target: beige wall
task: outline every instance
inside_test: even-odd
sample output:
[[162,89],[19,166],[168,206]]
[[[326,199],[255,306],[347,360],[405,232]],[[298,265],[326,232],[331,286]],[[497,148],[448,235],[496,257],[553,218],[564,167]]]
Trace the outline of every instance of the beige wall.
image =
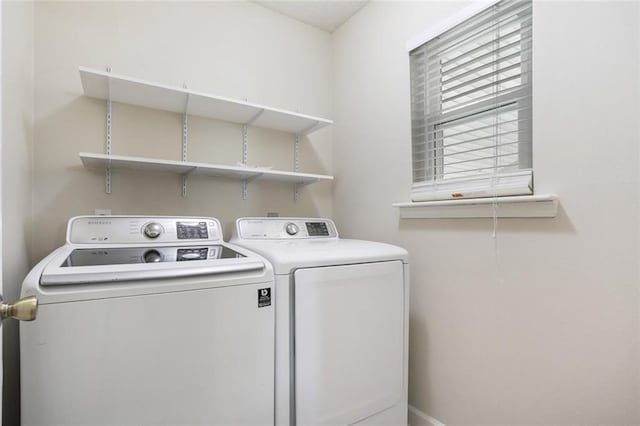
[[[639,317],[639,174],[639,8],[637,3],[535,3],[534,115],[536,192],[557,192],[562,204],[557,219],[499,220],[497,238],[493,240],[491,220],[400,220],[390,203],[408,200],[410,175],[408,63],[404,40],[463,7],[466,3],[437,2],[372,2],[332,36],[249,3],[37,3],[35,9],[3,5],[3,227],[5,298],[17,298],[17,286],[6,285],[20,280],[30,265],[64,242],[64,226],[69,216],[92,213],[96,207],[117,213],[213,215],[220,218],[228,233],[234,217],[277,211],[284,215],[334,215],[343,236],[389,241],[410,249],[412,265],[411,404],[445,423],[639,424]],[[103,174],[84,170],[77,156],[78,151],[104,152],[105,103],[83,97],[77,69],[80,64],[174,85],[186,83],[191,88],[335,119],[335,126],[312,134],[301,149],[302,171],[337,175],[332,198],[332,183],[322,183],[305,188],[298,203],[293,203],[291,187],[274,183],[251,183],[248,201],[242,201],[240,182],[191,177],[188,197],[181,198],[179,177],[159,174],[114,174],[112,195],[105,195]],[[122,105],[114,105],[113,153],[180,160],[181,116]],[[240,126],[192,117],[189,130],[189,159],[234,164],[242,158]],[[248,163],[292,170],[293,136],[269,131],[251,131]],[[5,381],[15,397],[5,408],[5,419],[16,411],[17,356],[5,353]],[[30,81],[33,42],[35,46],[35,106]],[[10,327],[5,328],[5,340],[17,338]],[[30,124],[35,107],[34,136]]]
[[635,2],[535,2],[534,7],[534,157],[536,193],[558,193],[562,207],[556,219],[499,219],[496,239],[492,238],[492,219],[400,220],[391,203],[409,200],[410,170],[410,127],[408,57],[404,41],[467,5],[449,2],[371,2],[333,35],[334,120],[335,219],[344,236],[381,240],[405,246],[411,254],[412,296],[410,359],[410,404],[446,424],[640,424],[638,271],[639,175],[639,4]]
[[[21,281],[29,270],[29,241],[31,233],[33,128],[34,95],[33,90],[33,2],[2,2],[2,164],[2,266],[3,296],[6,301],[13,302],[19,298]],[[19,372],[18,323],[14,321],[5,321],[2,327],[4,344],[3,363],[4,378],[3,395],[3,425],[10,426],[19,424]]]
[[[72,215],[93,214],[95,208],[110,209],[113,214],[151,214],[208,215],[220,218],[228,236],[235,217],[278,212],[282,215],[332,215],[331,183],[320,183],[303,188],[299,201],[294,204],[292,185],[266,182],[250,183],[248,200],[241,200],[241,181],[196,177],[189,178],[189,196],[181,197],[181,180],[177,175],[113,173],[111,196],[104,193],[104,173],[85,170],[77,156],[80,151],[104,153],[106,103],[83,97],[77,66],[105,69],[108,65],[115,72],[165,84],[181,86],[185,83],[192,89],[324,117],[331,117],[330,35],[249,2],[172,3],[168,2],[39,2],[35,9],[35,79],[36,101],[34,201],[34,232],[37,236],[32,260],[36,261],[64,242],[65,223]],[[113,154],[181,160],[182,119],[181,115],[117,104],[113,106]],[[189,160],[235,165],[242,157],[241,126],[192,116],[189,123]],[[249,163],[293,171],[294,135],[271,131],[249,130]],[[301,172],[331,174],[331,131],[329,127],[311,135],[301,143]]]

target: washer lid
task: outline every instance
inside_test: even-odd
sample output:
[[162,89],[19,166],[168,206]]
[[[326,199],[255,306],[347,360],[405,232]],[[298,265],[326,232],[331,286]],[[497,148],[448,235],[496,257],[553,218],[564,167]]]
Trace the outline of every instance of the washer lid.
[[221,259],[238,259],[246,256],[225,246],[219,245],[212,245],[208,246],[188,246],[166,247],[118,247],[82,248],[74,249],[60,267],[66,267],[110,265],[152,263],[161,263]]
[[242,253],[222,244],[205,246],[180,246],[160,247],[154,246],[124,247],[93,247],[69,245],[55,255],[44,269],[40,279],[40,285],[67,285],[160,279],[217,274],[229,274],[255,270],[262,270],[266,267],[261,259],[248,253]]
[[397,246],[369,241],[346,239],[265,240],[244,240],[239,239],[230,241],[237,245],[245,247],[265,257],[273,265],[275,274],[288,274],[297,268],[341,265],[396,260],[400,260],[404,263],[408,263],[408,254],[406,250]]

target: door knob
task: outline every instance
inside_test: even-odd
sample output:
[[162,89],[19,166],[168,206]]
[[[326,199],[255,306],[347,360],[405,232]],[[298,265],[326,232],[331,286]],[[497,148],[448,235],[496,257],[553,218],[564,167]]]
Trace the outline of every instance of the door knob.
[[29,296],[24,298],[23,298],[12,304],[8,304],[2,303],[0,306],[0,321],[4,320],[8,318],[13,318],[22,321],[32,321],[36,319],[38,304],[36,296]]

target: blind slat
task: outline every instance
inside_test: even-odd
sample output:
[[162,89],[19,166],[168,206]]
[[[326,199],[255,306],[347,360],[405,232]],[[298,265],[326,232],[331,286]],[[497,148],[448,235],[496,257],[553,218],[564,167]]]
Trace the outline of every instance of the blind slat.
[[[469,42],[457,46],[456,56],[450,57],[443,57],[445,50],[431,56],[426,57],[427,64],[431,64],[435,62],[441,62],[442,68],[447,68],[451,64],[457,62],[461,59],[468,59],[478,53],[483,53],[488,50],[492,51],[497,50],[501,43],[505,41],[509,44],[513,41],[511,38],[523,35],[527,29],[519,26],[506,33],[500,35],[498,29],[493,28],[486,32],[478,35],[479,37],[487,37],[479,44],[474,45]],[[525,17],[511,24],[519,24],[526,21],[527,17]],[[470,49],[465,51],[460,48],[469,47]],[[504,48],[506,46],[500,46]]]
[[515,102],[520,103],[530,100],[530,85],[526,84],[512,89],[506,89],[497,93],[496,98],[489,96],[476,102],[470,102],[466,104],[461,104],[444,113],[439,113],[425,114],[425,121],[427,125],[434,125],[438,123],[444,123],[449,122],[467,117],[471,117],[476,114],[487,112]]
[[[447,137],[438,137],[434,138],[434,141],[442,143],[443,148],[448,148],[457,147],[462,145],[484,141],[491,141],[498,142],[502,138],[509,135],[518,135],[527,132],[526,130],[522,130],[518,129],[520,130],[515,130],[503,132],[497,132],[487,136],[470,139],[457,142],[444,142],[451,140]],[[494,146],[499,146],[499,143],[495,143]]]
[[[466,62],[464,67],[456,67],[456,72],[467,68],[467,70],[459,74],[452,75],[451,70],[441,75],[442,83],[446,84],[453,80],[458,80],[478,73],[484,69],[491,67],[495,67],[501,64],[521,57],[523,53],[529,53],[521,50],[519,50],[511,54],[504,56],[500,56],[496,59],[488,62],[482,62],[479,60],[474,60]],[[490,57],[493,58],[496,56],[494,52],[490,52]],[[473,68],[468,68],[469,66],[473,66]],[[432,85],[433,81],[429,81]],[[486,57],[481,60],[487,59]]]
[[[443,97],[443,102],[450,102],[456,99],[459,99],[463,97],[482,92],[484,97],[491,96],[495,93],[488,93],[488,89],[494,88],[511,81],[521,78],[521,74],[518,74],[501,79],[495,82],[488,83],[481,86],[470,89],[461,93],[456,93],[449,97]],[[504,89],[505,90],[512,89],[510,88]]]
[[[510,65],[503,68],[499,68],[494,71],[480,75],[470,80],[464,81],[453,86],[445,89],[440,92],[443,96],[448,93],[457,91],[460,89],[481,81],[489,79],[489,78],[498,76],[503,73],[507,72],[511,70],[517,70],[521,69],[521,63],[515,63],[517,64]],[[492,87],[496,85],[500,84],[501,80],[496,82],[492,82],[484,87]],[[518,73],[516,76],[512,76],[509,78],[520,77],[521,74]],[[461,81],[461,78],[456,80]],[[476,89],[482,89],[480,88],[473,88]]]
[[424,46],[426,51],[431,52],[427,55],[427,59],[434,57],[455,47],[459,47],[466,43],[466,45],[485,34],[496,30],[496,28],[504,27],[511,23],[517,23],[526,24],[531,22],[531,1],[505,0],[501,3],[509,2],[512,6],[520,2],[520,6],[512,7],[502,7],[498,4],[454,28],[440,36],[428,42]]
[[[467,135],[477,131],[487,130],[491,128],[495,127],[495,124],[489,124],[484,126],[476,127],[471,129],[449,134],[448,137],[452,138],[464,135]],[[508,125],[512,124],[517,125],[529,120],[527,119],[514,119],[512,120],[507,120],[499,123],[502,125]],[[424,125],[423,128],[424,130]]]
[[[451,160],[453,156],[454,157],[460,155],[471,154],[485,150],[493,150],[500,149],[506,147],[527,143],[526,141],[517,141],[513,142],[503,143],[497,146],[491,146],[468,150],[445,156],[437,156],[429,159],[429,161],[438,160],[446,158]],[[443,163],[445,166],[450,165],[469,162],[477,160],[486,159],[508,155],[513,155],[517,154],[517,151],[501,154],[496,154],[492,156],[481,155],[475,156],[472,159],[455,161],[445,162]],[[415,164],[425,163],[426,159],[415,160]]]

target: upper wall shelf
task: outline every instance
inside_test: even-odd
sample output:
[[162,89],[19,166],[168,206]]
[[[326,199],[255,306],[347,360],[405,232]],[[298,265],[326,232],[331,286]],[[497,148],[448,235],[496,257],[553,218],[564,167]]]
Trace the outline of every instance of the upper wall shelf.
[[247,102],[194,91],[189,89],[169,86],[104,71],[80,67],[79,69],[85,96],[173,112],[222,120],[242,124],[251,124],[252,126],[277,130],[301,135],[305,135],[332,124],[331,120],[274,108]]

